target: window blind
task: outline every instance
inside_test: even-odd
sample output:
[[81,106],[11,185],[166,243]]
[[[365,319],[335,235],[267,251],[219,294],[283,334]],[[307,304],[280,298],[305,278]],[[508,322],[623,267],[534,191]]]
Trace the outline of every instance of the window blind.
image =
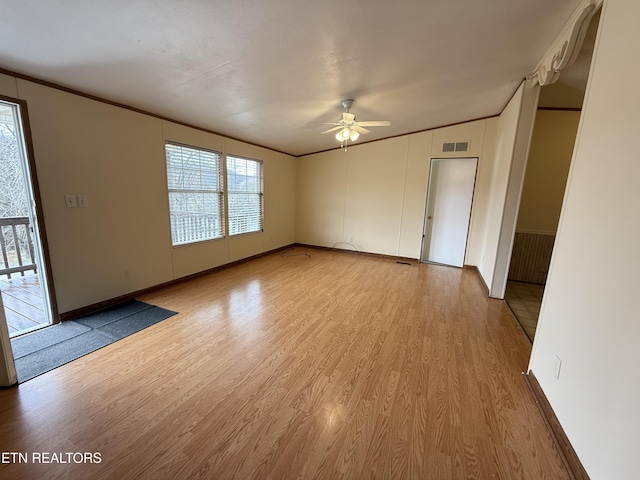
[[263,195],[262,162],[254,160],[227,155],[227,194],[228,202],[229,234],[234,235],[259,231],[263,230]]
[[174,246],[222,237],[224,233],[224,217],[223,178],[221,156],[218,152],[172,143],[166,143],[166,159],[172,242]]

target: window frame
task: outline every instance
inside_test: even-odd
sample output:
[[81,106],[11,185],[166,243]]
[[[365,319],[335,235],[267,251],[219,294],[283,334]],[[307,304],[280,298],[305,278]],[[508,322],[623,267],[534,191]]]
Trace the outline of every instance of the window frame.
[[[226,205],[227,211],[227,230],[229,237],[233,237],[264,232],[264,161],[249,157],[233,154],[226,154],[224,163],[225,173],[226,195],[227,201]],[[232,223],[233,219],[231,209],[231,194],[254,194],[258,196],[259,214],[258,218],[259,224],[259,229],[244,231],[232,233]],[[229,180],[229,159],[246,161],[247,162],[254,162],[257,166],[258,174],[258,192],[242,191],[235,191],[231,188]]]
[[[172,247],[177,248],[189,245],[199,244],[199,243],[224,239],[226,234],[226,219],[225,162],[225,157],[222,152],[208,148],[167,140],[165,140],[165,171],[167,175],[167,193]],[[177,241],[177,236],[174,226],[174,220],[175,216],[172,207],[172,193],[182,193],[207,194],[214,195],[218,205],[217,211],[209,212],[213,216],[214,222],[217,215],[219,226],[213,234],[213,236],[206,236],[206,238],[197,238],[184,241]],[[170,146],[177,147],[190,150],[214,155],[217,163],[217,170],[213,170],[214,177],[217,177],[217,183],[218,189],[190,188],[171,188],[168,156]]]

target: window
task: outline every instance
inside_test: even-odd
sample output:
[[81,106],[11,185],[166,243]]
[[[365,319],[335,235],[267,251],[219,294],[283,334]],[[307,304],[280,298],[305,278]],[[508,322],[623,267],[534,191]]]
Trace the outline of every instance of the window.
[[172,143],[166,143],[166,159],[172,242],[174,246],[222,237],[224,233],[223,198],[223,185],[221,153]]
[[227,156],[227,178],[228,200],[229,234],[234,235],[258,231],[262,231],[263,219],[262,162],[233,156]]

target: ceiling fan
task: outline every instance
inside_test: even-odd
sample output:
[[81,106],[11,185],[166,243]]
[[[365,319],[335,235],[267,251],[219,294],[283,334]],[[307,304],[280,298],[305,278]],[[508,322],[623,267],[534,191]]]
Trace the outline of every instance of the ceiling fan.
[[334,127],[320,133],[324,134],[337,131],[335,138],[341,143],[341,147],[345,147],[349,140],[353,141],[357,140],[360,134],[367,134],[371,131],[363,127],[391,126],[390,121],[356,121],[356,115],[349,112],[354,102],[354,99],[346,99],[342,101],[342,105],[345,110],[342,115],[342,118],[337,122],[319,122],[317,123],[328,125],[334,125]]

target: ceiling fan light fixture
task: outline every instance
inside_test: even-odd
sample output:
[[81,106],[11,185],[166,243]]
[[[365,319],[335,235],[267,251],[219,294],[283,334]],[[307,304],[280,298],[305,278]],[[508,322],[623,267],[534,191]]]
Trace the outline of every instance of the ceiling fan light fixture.
[[349,141],[354,142],[358,139],[361,134],[366,134],[371,132],[366,127],[390,126],[390,122],[386,120],[366,121],[356,121],[356,116],[349,111],[354,102],[353,99],[347,99],[342,101],[342,105],[345,109],[340,120],[336,122],[318,122],[323,124],[332,125],[334,127],[320,133],[324,134],[337,131],[335,138],[346,150],[346,146]]
[[350,140],[353,142],[359,138],[360,134],[356,131],[348,127],[345,127],[339,131],[335,136],[336,140],[338,140],[341,144],[341,146],[345,146],[348,141]]

